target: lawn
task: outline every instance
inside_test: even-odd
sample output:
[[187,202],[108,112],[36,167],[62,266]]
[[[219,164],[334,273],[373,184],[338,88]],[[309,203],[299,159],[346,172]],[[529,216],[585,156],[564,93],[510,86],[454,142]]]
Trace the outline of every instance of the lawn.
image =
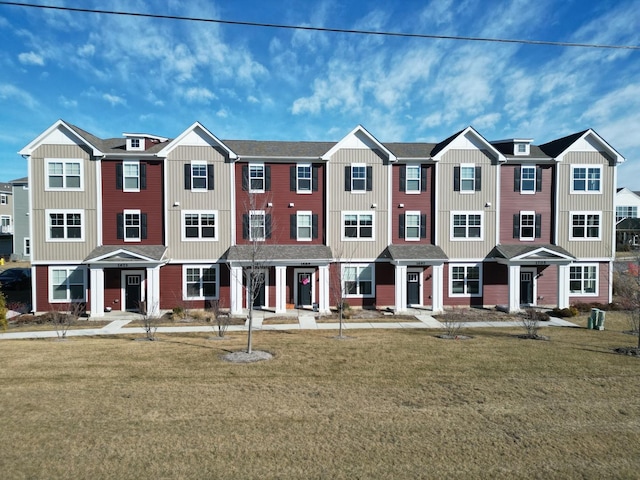
[[220,358],[227,352],[244,348],[246,334],[231,334],[225,340],[209,340],[209,335],[161,335],[158,342],[135,341],[133,334],[106,338],[73,338],[68,340],[2,341],[1,405],[0,430],[4,446],[0,461],[3,479],[41,478],[142,479],[177,478],[324,478],[637,478],[640,474],[640,359],[611,354],[612,347],[635,344],[635,337],[621,333],[627,325],[613,316],[606,332],[566,327],[544,329],[551,341],[521,340],[518,329],[481,329],[466,331],[474,338],[462,341],[438,339],[434,330],[358,330],[342,341],[327,331],[254,332],[254,348],[274,353],[274,360],[252,364],[229,364]]

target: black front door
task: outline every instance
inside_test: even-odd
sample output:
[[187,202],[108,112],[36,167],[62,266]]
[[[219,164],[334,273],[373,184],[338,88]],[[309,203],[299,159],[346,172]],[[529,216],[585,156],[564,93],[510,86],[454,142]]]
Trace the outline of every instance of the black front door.
[[420,274],[416,272],[407,272],[407,304],[408,306],[420,304]]
[[125,280],[126,283],[125,288],[125,311],[141,311],[141,275],[136,274],[134,275],[126,275]]
[[265,274],[261,272],[252,274],[251,283],[252,283],[252,287],[256,291],[252,292],[253,298],[253,307],[260,308],[265,306]]
[[520,304],[533,305],[533,272],[521,272],[520,291]]
[[312,294],[311,290],[312,286],[312,275],[309,273],[298,273],[297,278],[298,282],[297,289],[297,306],[312,306]]

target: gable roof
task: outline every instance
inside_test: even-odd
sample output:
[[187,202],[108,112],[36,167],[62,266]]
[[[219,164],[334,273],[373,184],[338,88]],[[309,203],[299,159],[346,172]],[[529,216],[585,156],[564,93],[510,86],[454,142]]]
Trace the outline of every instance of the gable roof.
[[431,153],[432,158],[437,161],[441,159],[444,154],[450,149],[453,142],[458,138],[469,135],[477,141],[491,154],[499,161],[506,161],[505,156],[471,126],[469,126],[458,132],[439,143],[435,145]]
[[373,144],[390,162],[394,162],[397,160],[396,156],[361,125],[357,125],[354,129],[325,153],[322,157],[324,160],[328,160],[332,156],[339,150],[344,147],[344,145],[350,138],[355,137],[364,136],[364,138]]
[[100,139],[60,119],[43,132],[35,139],[17,153],[24,156],[30,156],[45,140],[48,137],[57,130],[67,133],[73,137],[75,137],[75,141],[84,145],[91,149],[93,155],[100,155],[102,151],[100,147],[101,143]]
[[583,131],[575,133],[547,143],[540,145],[540,149],[546,154],[560,161],[564,155],[578,140],[583,139],[592,138],[603,147],[606,152],[610,154],[617,163],[621,163],[625,161],[624,157],[620,154],[591,128]]
[[162,144],[162,148],[157,152],[159,156],[165,156],[181,144],[188,135],[192,132],[199,130],[204,133],[206,137],[207,137],[222,148],[226,152],[230,159],[237,159],[237,154],[224,143],[220,140],[198,121],[196,121],[176,138],[172,140],[168,140],[167,142]]

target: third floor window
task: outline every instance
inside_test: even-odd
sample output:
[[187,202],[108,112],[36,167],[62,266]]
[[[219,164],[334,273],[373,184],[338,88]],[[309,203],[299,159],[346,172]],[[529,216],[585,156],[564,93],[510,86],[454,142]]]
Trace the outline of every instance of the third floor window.
[[71,190],[83,190],[82,167],[82,159],[66,160],[50,159],[46,161],[47,177],[47,181],[46,190],[56,190],[60,189]]
[[601,192],[601,173],[602,171],[601,166],[578,166],[574,165],[571,169],[572,174],[571,185],[571,191],[574,193],[597,193]]

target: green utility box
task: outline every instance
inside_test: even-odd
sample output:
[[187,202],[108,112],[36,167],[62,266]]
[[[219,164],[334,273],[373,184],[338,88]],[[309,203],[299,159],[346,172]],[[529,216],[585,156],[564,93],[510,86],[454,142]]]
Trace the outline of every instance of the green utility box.
[[606,316],[606,312],[600,309],[592,308],[591,313],[588,319],[587,328],[589,329],[604,330],[604,324]]

